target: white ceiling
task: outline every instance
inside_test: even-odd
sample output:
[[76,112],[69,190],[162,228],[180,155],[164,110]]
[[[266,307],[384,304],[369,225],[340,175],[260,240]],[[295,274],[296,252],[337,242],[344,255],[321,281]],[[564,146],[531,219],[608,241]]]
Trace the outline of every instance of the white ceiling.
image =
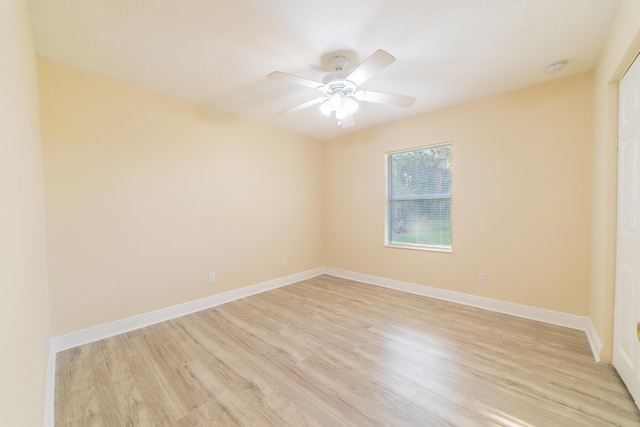
[[[324,139],[580,72],[593,68],[621,0],[228,0],[28,0],[37,51],[40,57],[119,81],[283,128],[318,139]],[[318,96],[314,89],[266,78],[267,74],[276,70],[320,81],[329,70],[328,59],[340,52],[350,60],[349,69],[355,67],[377,49],[384,49],[396,57],[397,61],[363,84],[364,89],[415,96],[417,100],[410,109],[366,103],[355,113],[356,127],[344,130],[313,107],[285,116],[276,113]],[[560,59],[569,59],[568,66],[558,74],[544,73],[546,66]]]

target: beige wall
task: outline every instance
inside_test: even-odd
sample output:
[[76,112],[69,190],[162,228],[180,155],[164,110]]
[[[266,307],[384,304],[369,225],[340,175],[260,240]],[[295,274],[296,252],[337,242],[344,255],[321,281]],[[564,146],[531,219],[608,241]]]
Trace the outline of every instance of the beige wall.
[[[325,235],[326,265],[333,267],[584,316],[589,310],[589,258],[592,115],[592,73],[584,73],[551,82],[325,142]],[[453,142],[453,254],[384,247],[384,156],[386,152],[437,143]],[[478,272],[487,273],[487,284],[478,285]]]
[[[322,143],[257,124],[210,111],[41,60],[41,74],[50,271],[52,284],[53,332],[57,335],[323,265],[367,273],[591,317],[604,344],[603,359],[607,359],[611,338],[615,233],[615,84],[638,45],[638,1],[625,0],[594,76],[586,73]],[[383,154],[388,151],[447,141],[454,143],[454,254],[442,254],[383,248]],[[206,272],[215,271],[219,277],[217,286],[206,285]],[[477,285],[477,272],[487,272],[487,285]],[[279,267],[282,256],[289,257],[289,269]],[[591,125],[592,102],[595,106],[594,129]],[[595,81],[595,101],[590,87]]]
[[[614,292],[617,81],[640,48],[640,1],[624,0],[594,75],[587,73],[321,143],[42,61],[40,75],[53,336],[325,265],[591,317],[604,345],[602,360],[610,361]],[[0,2],[0,105],[0,233],[1,337],[10,351],[0,352],[0,425],[36,426],[42,423],[49,313],[45,250],[37,70],[26,5],[22,0]],[[383,248],[384,152],[446,141],[454,143],[454,254]],[[212,287],[205,282],[209,270],[218,273],[218,283]],[[591,130],[592,81],[595,86],[593,144]],[[476,284],[479,271],[487,272],[487,285]],[[279,265],[285,255],[290,260],[287,270]]]
[[[201,109],[196,106],[41,60],[40,74],[49,272],[51,286],[53,335],[59,335],[324,265],[581,315],[588,314],[589,199],[592,75],[587,73],[321,143],[252,122]],[[454,143],[454,254],[447,254],[383,248],[384,152],[446,141]],[[219,281],[214,287],[205,282],[208,271],[216,271]],[[477,285],[477,273],[487,272],[487,285]],[[283,270],[279,260],[286,255],[290,266]]]
[[[322,266],[321,243],[321,143],[253,122],[206,110],[200,107],[45,61],[39,61],[49,270],[52,305],[52,334],[56,336]],[[207,284],[208,271],[217,273],[217,284]],[[289,267],[281,268],[281,258],[288,257]]]
[[602,342],[603,348],[600,357],[603,362],[611,362],[613,334],[613,307],[615,274],[617,155],[616,145],[617,135],[617,95],[618,87],[617,83],[640,50],[640,0],[623,0],[596,68],[594,91],[594,120],[592,206],[593,215],[591,249],[591,299],[589,315]]
[[0,426],[41,426],[43,421],[46,369],[46,354],[48,350],[49,320],[46,274],[41,152],[39,130],[36,61],[26,3],[21,0],[0,1],[0,243],[0,338],[3,346],[0,352]]

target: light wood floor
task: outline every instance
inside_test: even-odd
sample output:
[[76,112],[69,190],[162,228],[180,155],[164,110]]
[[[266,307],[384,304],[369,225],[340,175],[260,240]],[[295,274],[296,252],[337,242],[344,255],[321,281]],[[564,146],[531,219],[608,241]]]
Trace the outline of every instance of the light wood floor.
[[318,277],[157,325],[62,352],[57,357],[55,414],[56,426],[379,426],[581,426],[640,426],[640,415],[614,369],[594,362],[584,333],[327,276]]

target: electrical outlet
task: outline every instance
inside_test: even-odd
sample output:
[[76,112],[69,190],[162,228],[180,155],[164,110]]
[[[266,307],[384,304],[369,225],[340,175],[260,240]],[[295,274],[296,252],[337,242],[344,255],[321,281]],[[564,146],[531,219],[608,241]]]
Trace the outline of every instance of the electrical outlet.
[[287,258],[282,258],[282,260],[281,264],[283,268],[288,266],[288,262]]
[[216,280],[216,274],[214,272],[210,272],[208,278],[209,285],[210,284],[214,284]]
[[481,283],[486,283],[486,273],[479,273],[478,278],[478,282]]

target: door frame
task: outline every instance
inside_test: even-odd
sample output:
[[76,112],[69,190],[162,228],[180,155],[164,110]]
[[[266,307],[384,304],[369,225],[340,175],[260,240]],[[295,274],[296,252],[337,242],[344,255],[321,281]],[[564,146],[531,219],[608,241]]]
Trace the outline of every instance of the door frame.
[[[635,225],[635,229],[629,230],[633,233],[630,241],[624,241],[632,245],[624,255],[619,252],[623,230],[620,216],[629,211],[622,210],[625,199],[637,207],[640,202],[637,198],[639,189],[634,185],[627,188],[625,195],[631,194],[631,199],[622,198],[622,192],[630,183],[635,183],[640,172],[640,144],[638,140],[640,133],[640,110],[634,109],[632,129],[636,133],[625,135],[634,136],[630,141],[633,145],[629,154],[623,157],[626,151],[622,133],[621,114],[624,101],[622,90],[623,83],[627,84],[627,89],[640,87],[640,54],[635,57],[618,82],[617,87],[618,101],[616,152],[617,177],[616,182],[616,239],[613,321],[612,362],[632,396],[636,404],[640,409],[640,381],[638,377],[640,370],[640,347],[636,339],[640,340],[640,309],[637,304],[640,297],[640,266],[637,262],[635,242],[637,242],[640,225],[636,223],[636,217],[632,221]],[[627,75],[633,76],[633,80],[623,82]],[[635,328],[637,322],[639,331],[636,338]],[[628,168],[629,172],[625,172],[623,165]],[[633,67],[633,74],[629,73]],[[624,159],[633,161],[628,163]],[[625,292],[632,292],[625,296]],[[625,178],[620,174],[624,172]]]

